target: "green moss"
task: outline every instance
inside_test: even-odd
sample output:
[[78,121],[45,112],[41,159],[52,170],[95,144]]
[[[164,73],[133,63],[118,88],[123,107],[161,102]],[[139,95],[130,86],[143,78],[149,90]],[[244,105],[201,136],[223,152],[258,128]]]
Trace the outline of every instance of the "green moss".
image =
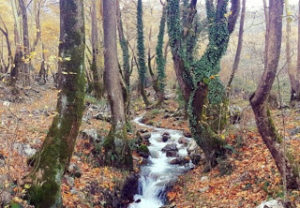
[[131,151],[127,138],[127,133],[126,126],[121,130],[117,130],[113,128],[111,130],[107,137],[106,137],[104,141],[103,146],[105,150],[105,164],[121,168],[126,170],[132,170],[133,166],[133,163]]
[[138,149],[139,152],[147,153],[147,154],[151,152],[149,150],[147,146],[147,145],[146,145],[143,144],[139,146]]

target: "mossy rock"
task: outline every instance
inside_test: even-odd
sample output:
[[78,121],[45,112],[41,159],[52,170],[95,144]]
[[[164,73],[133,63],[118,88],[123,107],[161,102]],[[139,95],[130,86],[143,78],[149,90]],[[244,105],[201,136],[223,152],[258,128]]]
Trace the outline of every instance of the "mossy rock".
[[138,154],[143,157],[146,158],[148,158],[150,154],[150,152],[147,146],[143,144],[139,146],[137,150]]

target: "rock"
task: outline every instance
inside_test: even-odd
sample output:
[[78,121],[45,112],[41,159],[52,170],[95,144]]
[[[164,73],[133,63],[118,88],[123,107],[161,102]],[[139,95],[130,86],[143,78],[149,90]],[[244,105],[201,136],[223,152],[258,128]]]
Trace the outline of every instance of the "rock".
[[199,148],[195,140],[191,140],[193,141],[190,141],[187,148],[187,152],[190,154],[195,151]]
[[183,135],[188,138],[192,138],[192,134],[190,132],[186,131],[185,132],[184,130]]
[[24,152],[26,156],[30,157],[34,156],[35,152],[36,154],[36,149],[31,148],[29,144],[26,144],[24,148]]
[[99,120],[103,121],[110,122],[111,120],[110,116],[103,113],[99,113],[95,115],[94,114],[93,118]]
[[5,160],[4,159],[0,159],[0,167],[4,167],[5,165]]
[[269,200],[271,201],[266,201],[262,203],[258,206],[255,208],[284,208],[284,206],[281,201],[277,200]]
[[201,193],[203,193],[209,190],[209,186],[205,186],[207,187],[200,188],[199,191]]
[[162,140],[163,142],[167,142],[171,137],[169,133],[168,132],[164,132],[162,136]]
[[81,177],[82,174],[79,168],[76,164],[72,163],[71,163],[68,168],[68,173],[72,176],[74,176],[78,178]]
[[69,185],[67,186],[73,187],[74,185],[74,178],[66,175],[67,176],[64,176],[65,179],[67,184]]
[[236,124],[240,122],[241,118],[242,111],[241,107],[240,107],[236,105],[233,105],[229,107],[230,123],[232,124]]
[[166,152],[167,157],[176,157],[178,152],[178,151],[177,147],[175,143],[171,143],[173,144],[167,144],[162,150],[162,152]]
[[176,208],[176,204],[175,203],[171,203],[173,204],[161,206],[160,208]]
[[138,188],[138,182],[139,176],[136,174],[132,174],[134,175],[129,176],[126,180],[122,189],[121,193],[121,197],[122,201],[126,201],[133,202],[134,200],[134,195],[137,194]]
[[207,176],[202,176],[200,180],[201,182],[205,182],[209,180],[209,177]]
[[195,152],[195,153],[190,154],[189,157],[190,157],[192,162],[194,165],[198,165],[200,162],[201,161],[205,161],[205,157],[204,154],[200,154]]
[[182,144],[186,146],[188,145],[189,141],[188,139],[184,137],[180,137],[178,141],[179,144]]
[[298,128],[295,128],[289,131],[289,134],[292,136],[296,135],[300,133],[300,127],[296,127]]
[[142,144],[138,147],[137,152],[140,156],[141,156],[145,158],[148,158],[150,154],[150,152],[147,146],[148,145]]
[[97,130],[93,129],[85,129],[81,131],[80,134],[83,139],[87,139],[92,142],[95,143],[100,143],[102,140],[102,138],[98,135]]
[[3,104],[3,106],[7,107],[10,106],[11,102],[8,101],[4,101]]
[[31,157],[36,153],[36,149],[31,148],[29,144],[16,143],[15,142],[13,146],[14,150],[15,150],[21,155],[29,157]]
[[150,132],[146,132],[141,134],[140,135],[140,136],[144,141],[148,141],[148,143],[151,136],[151,133]]
[[0,195],[0,200],[1,198],[0,203],[1,201],[3,205],[6,205],[10,203],[12,199],[12,197],[11,193],[7,192],[8,191],[3,191]]
[[171,160],[170,163],[170,164],[175,165],[185,165],[183,164],[189,163],[190,159],[189,157],[178,157],[176,158]]

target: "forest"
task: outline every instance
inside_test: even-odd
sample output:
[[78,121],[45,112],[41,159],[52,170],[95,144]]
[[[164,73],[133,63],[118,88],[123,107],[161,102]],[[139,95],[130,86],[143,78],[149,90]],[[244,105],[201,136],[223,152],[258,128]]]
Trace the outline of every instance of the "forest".
[[300,0],[77,0],[0,0],[0,207],[5,208],[217,208],[300,208]]

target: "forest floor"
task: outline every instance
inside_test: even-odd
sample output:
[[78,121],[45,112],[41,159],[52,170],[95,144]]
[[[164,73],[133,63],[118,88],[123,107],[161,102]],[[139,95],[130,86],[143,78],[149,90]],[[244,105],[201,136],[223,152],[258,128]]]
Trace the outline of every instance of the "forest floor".
[[[256,130],[251,113],[245,111],[243,119],[239,125],[230,126],[227,131],[223,132],[224,138],[229,144],[232,151],[227,160],[207,174],[203,173],[203,164],[182,175],[168,195],[169,201],[176,204],[178,208],[219,208],[254,207],[261,202],[270,198],[282,197],[281,178],[269,153]],[[0,190],[0,206],[11,200],[23,203],[22,197],[28,187],[24,186],[24,177],[30,172],[26,161],[40,148],[55,114],[55,110],[58,90],[49,88],[43,88],[34,92],[33,98],[21,103],[8,102],[3,99],[0,103]],[[113,193],[115,187],[119,186],[128,173],[109,167],[99,166],[97,160],[94,156],[96,149],[95,145],[81,134],[78,139],[71,164],[80,170],[80,177],[74,177],[71,172],[64,177],[62,188],[63,202],[66,207],[105,207],[104,194]],[[157,109],[149,110],[146,115],[148,124],[166,128],[182,130],[188,132],[188,123],[176,113],[178,107],[175,101],[168,100],[166,106],[167,111],[163,109]],[[287,144],[294,153],[300,152],[300,133],[297,129],[300,125],[300,111],[286,109],[286,131],[288,135]],[[109,132],[110,124],[102,119],[96,119],[91,106],[103,105],[90,98],[87,102],[92,103],[86,112],[82,123],[81,130],[96,130],[102,138]],[[290,195],[291,200],[300,208],[300,192],[293,191]],[[282,126],[281,111],[275,110],[273,113],[277,127]],[[141,106],[138,102],[134,107],[135,112],[142,113]],[[140,158],[134,154],[135,164],[141,163]],[[295,153],[295,160],[300,161],[300,155]],[[129,134],[130,138],[134,138],[134,134]]]

